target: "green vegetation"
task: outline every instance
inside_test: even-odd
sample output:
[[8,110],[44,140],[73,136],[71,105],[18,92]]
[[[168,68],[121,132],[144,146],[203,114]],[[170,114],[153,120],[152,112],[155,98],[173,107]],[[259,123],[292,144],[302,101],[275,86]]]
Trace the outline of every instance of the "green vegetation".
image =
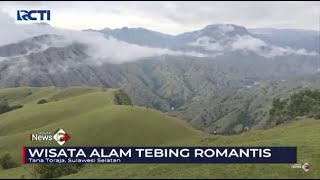
[[[236,134],[240,132],[241,132],[245,131],[245,127],[250,126],[252,123],[253,125],[254,119],[252,119],[248,113],[249,112],[241,112],[238,116],[236,120],[237,121],[235,121],[228,125],[228,127],[224,130],[223,134],[228,134],[228,135],[232,134]],[[237,132],[234,130],[235,126],[238,126],[236,125],[240,125],[242,126],[241,130],[240,130]]]
[[120,90],[115,91],[114,93],[115,99],[114,98],[114,103],[118,105],[132,105],[132,102],[130,98],[124,91],[120,89]]
[[274,128],[263,131],[261,130],[253,130],[240,135],[224,136],[216,136],[211,139],[204,137],[194,142],[192,140],[181,142],[176,142],[175,145],[188,145],[209,146],[213,147],[222,146],[298,146],[298,159],[297,163],[303,163],[308,162],[313,168],[310,172],[306,172],[301,169],[292,169],[290,164],[203,164],[136,164],[128,165],[124,164],[118,165],[114,164],[98,165],[86,165],[79,173],[62,177],[63,178],[117,178],[121,179],[128,178],[132,179],[145,178],[152,178],[156,179],[163,178],[167,179],[198,178],[207,178],[211,179],[222,178],[233,178],[254,179],[269,178],[278,179],[282,178],[299,179],[306,178],[319,179],[320,172],[314,169],[319,168],[320,154],[319,150],[320,146],[320,121],[307,119],[303,121],[297,121],[290,123],[280,125]]
[[45,99],[42,99],[38,101],[38,104],[44,104],[49,102]]
[[[44,131],[52,131],[62,127],[72,138],[63,146],[209,146],[213,147],[218,146],[298,146],[298,163],[308,162],[313,168],[310,172],[305,172],[301,169],[292,169],[289,164],[205,164],[118,164],[93,165],[87,164],[82,167],[72,166],[68,169],[60,171],[63,166],[53,166],[21,165],[15,168],[0,170],[0,178],[52,178],[61,176],[61,178],[192,178],[320,178],[320,172],[313,169],[319,168],[320,156],[319,150],[320,146],[320,121],[311,119],[283,124],[271,129],[263,131],[253,130],[238,135],[224,136],[219,135],[213,136],[195,130],[183,121],[166,115],[150,108],[136,106],[115,104],[115,96],[118,90],[110,89],[106,91],[99,88],[94,89],[89,92],[85,89],[82,94],[78,87],[77,95],[73,95],[71,90],[55,88],[15,88],[0,90],[0,98],[9,94],[20,92],[21,96],[16,95],[14,100],[8,99],[9,103],[16,104],[21,103],[25,107],[18,111],[12,111],[0,115],[0,154],[11,153],[13,162],[21,162],[21,149],[24,145],[29,146],[55,146],[55,144],[47,144],[43,142],[28,141],[29,134]],[[48,99],[68,90],[68,94],[43,106],[37,105],[38,99]],[[250,116],[245,113],[238,117],[242,123],[250,122]],[[23,91],[32,92],[30,96],[25,97]],[[52,168],[54,173],[47,171]]]
[[57,164],[59,165],[53,164],[47,164],[43,165],[37,165],[34,167],[34,171],[35,175],[42,179],[44,179],[55,178],[72,174],[76,173],[83,168],[84,165],[82,164]]
[[17,163],[13,160],[11,154],[9,153],[7,153],[3,155],[0,158],[0,164],[2,168],[3,169],[7,169],[14,168],[19,166],[18,163]]
[[[24,145],[47,145],[40,142],[30,142],[27,137],[32,133],[44,131],[54,131],[58,128],[62,128],[70,134],[71,138],[64,146],[73,145],[86,146],[97,145],[95,146],[118,145],[159,145],[191,138],[199,133],[194,130],[183,121],[167,116],[160,112],[155,110],[137,106],[118,105],[114,104],[115,93],[119,90],[111,89],[102,92],[101,88],[97,88],[89,94],[85,89],[82,95],[79,91],[77,96],[72,95],[66,96],[58,101],[53,101],[43,106],[37,104],[38,99],[49,99],[59,93],[61,93],[61,89],[57,88],[38,88],[34,90],[33,95],[39,97],[24,99],[24,95],[17,99],[13,102],[24,102],[24,108],[18,111],[13,111],[0,115],[0,154],[8,151],[12,153],[12,157],[19,163],[21,160],[21,147]],[[7,90],[0,90],[0,98],[3,94]],[[1,145],[5,145],[3,149]]]
[[[58,89],[58,92],[52,96],[48,98],[48,101],[56,101],[61,100],[72,97],[89,93],[96,92],[97,90],[97,88],[93,87],[72,87],[68,88]],[[104,91],[104,89],[101,90]]]
[[11,109],[9,105],[6,101],[2,101],[1,103],[0,101],[0,114],[5,113],[10,111]]
[[7,113],[7,112],[12,111],[16,109],[19,109],[23,107],[23,105],[18,105],[10,106],[7,101],[0,101],[0,114]]
[[[253,121],[248,125],[250,129],[265,129],[270,127],[270,117],[272,116],[269,112],[272,107],[273,98],[279,98],[282,100],[289,97],[291,94],[303,91],[307,88],[311,90],[320,90],[320,78],[314,77],[310,79],[306,77],[307,78],[296,80],[289,80],[285,82],[279,81],[263,81],[251,88],[243,88],[236,90],[229,89],[225,91],[219,91],[210,96],[193,98],[182,107],[175,111],[167,112],[173,116],[188,121],[194,127],[198,129],[204,129],[208,132],[216,131],[219,134],[227,132],[232,130],[241,133],[241,129],[243,125],[236,123],[237,120],[241,112],[247,112],[248,116],[250,116]],[[319,111],[314,108],[314,112],[310,112],[310,116],[306,115],[307,116],[316,118]],[[276,120],[271,122],[275,124]],[[207,112],[203,110],[207,108]],[[298,118],[303,119],[303,116]]]
[[[270,109],[271,121],[273,120],[271,119],[276,119],[276,124],[277,124],[281,123],[279,117],[289,117],[293,118],[298,116],[302,116],[315,117],[316,119],[320,119],[320,91],[318,90],[303,90],[305,91],[298,92],[291,95],[287,98],[283,99],[278,98],[274,98],[272,104],[272,108]],[[287,118],[288,120],[291,118]]]

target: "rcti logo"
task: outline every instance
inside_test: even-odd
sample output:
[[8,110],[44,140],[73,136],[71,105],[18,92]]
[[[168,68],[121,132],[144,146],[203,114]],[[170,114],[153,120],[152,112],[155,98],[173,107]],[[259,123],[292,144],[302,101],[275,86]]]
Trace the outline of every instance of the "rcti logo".
[[50,141],[54,140],[60,145],[62,145],[67,142],[70,138],[70,136],[62,129],[60,129],[55,132],[56,133],[48,132],[41,132],[34,134],[30,134],[30,141],[43,141],[52,142]]
[[17,10],[17,21],[40,21],[50,21],[51,16],[50,15],[50,10],[29,10],[31,11],[23,10]]

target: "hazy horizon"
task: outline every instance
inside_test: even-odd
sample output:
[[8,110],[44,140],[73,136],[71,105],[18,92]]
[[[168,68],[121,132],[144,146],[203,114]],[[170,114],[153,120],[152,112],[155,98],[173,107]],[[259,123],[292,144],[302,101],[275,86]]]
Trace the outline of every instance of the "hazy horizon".
[[[168,34],[175,35],[199,29],[211,24],[233,24],[245,27],[249,29],[260,28],[289,29],[298,29],[319,31],[320,2],[222,2],[141,2],[99,2],[95,1],[85,2],[43,2],[29,2],[25,1],[13,2],[6,1],[0,3],[0,12],[3,12],[15,19],[17,9],[47,9],[51,10],[51,20],[49,24],[54,27],[73,30],[98,29],[108,28],[115,29],[124,27],[135,28],[141,27],[147,29]],[[304,15],[303,16],[297,15],[297,12]]]

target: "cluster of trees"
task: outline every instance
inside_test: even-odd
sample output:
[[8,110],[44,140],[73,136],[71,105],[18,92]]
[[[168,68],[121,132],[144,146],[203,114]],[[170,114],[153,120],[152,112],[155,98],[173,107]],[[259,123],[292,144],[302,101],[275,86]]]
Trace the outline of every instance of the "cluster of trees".
[[[81,170],[84,166],[84,164],[38,164],[40,165],[35,165],[32,173],[32,176],[41,178],[42,179],[56,178],[67,175],[76,173]],[[2,169],[6,169],[15,168],[20,166],[12,157],[10,153],[6,153],[1,156],[0,157],[0,166]]]
[[306,90],[304,91],[292,94],[289,98],[282,99],[278,98],[274,98],[272,103],[272,107],[269,112],[270,112],[271,117],[281,117],[285,116],[290,117],[304,116],[313,117],[317,119],[320,119],[320,90]]
[[14,161],[10,153],[7,153],[3,155],[0,158],[0,164],[3,170],[4,169],[8,169],[18,167],[19,165],[18,163]]
[[130,98],[124,91],[120,89],[121,90],[116,91],[114,95],[115,95],[115,100],[114,98],[115,104],[120,105],[132,105],[132,102]]
[[248,112],[244,111],[246,112],[240,112],[240,113],[237,118],[237,120],[232,123],[229,124],[225,129],[223,133],[223,134],[230,135],[240,133],[233,130],[236,125],[242,124],[243,129],[242,130],[241,132],[245,132],[245,131],[249,130],[249,126],[250,126],[254,123],[254,119],[250,116]]
[[56,178],[67,175],[76,173],[81,170],[84,166],[84,164],[39,164],[34,167],[34,175],[37,176],[42,179]]
[[8,102],[4,100],[0,100],[0,114],[2,114],[13,110],[18,109],[23,107],[23,105],[18,105],[10,106]]

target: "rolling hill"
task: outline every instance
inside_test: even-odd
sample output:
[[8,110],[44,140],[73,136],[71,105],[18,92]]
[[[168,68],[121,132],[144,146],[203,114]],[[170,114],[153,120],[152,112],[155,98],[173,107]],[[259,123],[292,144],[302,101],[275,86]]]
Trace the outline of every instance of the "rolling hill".
[[291,146],[298,146],[298,163],[304,164],[306,162],[312,165],[313,170],[309,172],[305,172],[300,169],[292,169],[290,164],[277,165],[263,164],[256,165],[252,164],[230,164],[226,165],[216,164],[200,164],[196,165],[188,164],[182,164],[178,165],[174,164],[148,165],[103,165],[99,167],[94,165],[88,166],[82,171],[79,173],[63,177],[64,178],[88,178],[92,177],[97,178],[132,178],[136,179],[141,178],[176,178],[208,178],[212,179],[217,178],[295,178],[319,178],[320,174],[318,170],[320,166],[319,165],[320,155],[319,151],[320,121],[310,120],[303,121],[298,121],[278,126],[276,128],[265,131],[252,131],[241,135],[229,136],[220,136],[208,138],[204,138],[195,144],[206,146]]
[[[114,89],[84,88],[69,88],[65,89],[53,88],[15,88],[0,90],[0,97],[8,98],[12,98],[11,104],[24,104],[23,108],[6,113],[0,115],[0,124],[1,128],[0,135],[0,140],[1,144],[0,153],[7,151],[13,152],[18,155],[17,159],[20,159],[20,150],[22,145],[33,145],[38,143],[28,141],[29,134],[41,131],[54,131],[59,128],[62,128],[72,136],[72,140],[69,145],[128,145],[132,144],[141,145],[147,144],[152,145],[157,145],[174,141],[179,141],[185,138],[189,138],[197,133],[183,121],[178,121],[171,117],[166,116],[155,110],[149,109],[144,107],[116,105],[114,102],[114,95],[118,90]],[[49,102],[45,104],[37,104],[39,99],[49,99]],[[145,136],[151,134],[153,136]],[[24,95],[32,94],[28,96]]]
[[[129,105],[118,105],[119,101],[115,101],[116,94],[121,90],[104,88],[84,87],[58,88],[53,87],[39,88],[22,87],[22,88],[0,89],[0,99],[8,101],[10,105],[23,104],[23,108],[0,114],[0,155],[9,151],[17,162],[21,162],[21,148],[24,144],[28,146],[47,145],[40,142],[30,142],[28,138],[30,133],[36,133],[42,131],[53,131],[61,127],[72,137],[64,146],[158,146],[175,145],[180,146],[184,145],[225,146],[298,146],[298,163],[308,162],[315,169],[320,168],[317,163],[320,159],[319,149],[320,121],[309,119],[287,123],[265,131],[254,130],[238,135],[229,136],[209,135],[193,129],[183,121],[166,115],[158,111],[146,107],[132,106],[125,102],[120,103]],[[254,165],[250,164],[214,165],[203,164],[199,165],[169,165],[165,164],[159,165],[87,165],[79,172],[63,178],[192,178],[230,178],[234,177],[247,178],[260,178],[264,177],[275,178],[320,178],[319,171],[304,172],[300,169],[291,169],[290,164],[278,165]],[[0,170],[0,178],[32,178],[32,165],[24,165],[16,168],[5,170]],[[41,99],[46,99],[49,103],[41,104],[36,103]]]
[[307,89],[315,90],[320,88],[319,74],[316,74],[287,80],[265,81],[260,82],[258,81],[253,84],[246,87],[235,90],[227,91],[219,91],[210,97],[199,98],[173,111],[167,113],[170,115],[185,120],[191,124],[196,128],[211,132],[215,131],[219,133],[226,134],[238,133],[243,131],[245,127],[257,129],[263,129],[268,128],[269,113],[272,103],[273,98],[285,98],[296,92],[300,92]]

